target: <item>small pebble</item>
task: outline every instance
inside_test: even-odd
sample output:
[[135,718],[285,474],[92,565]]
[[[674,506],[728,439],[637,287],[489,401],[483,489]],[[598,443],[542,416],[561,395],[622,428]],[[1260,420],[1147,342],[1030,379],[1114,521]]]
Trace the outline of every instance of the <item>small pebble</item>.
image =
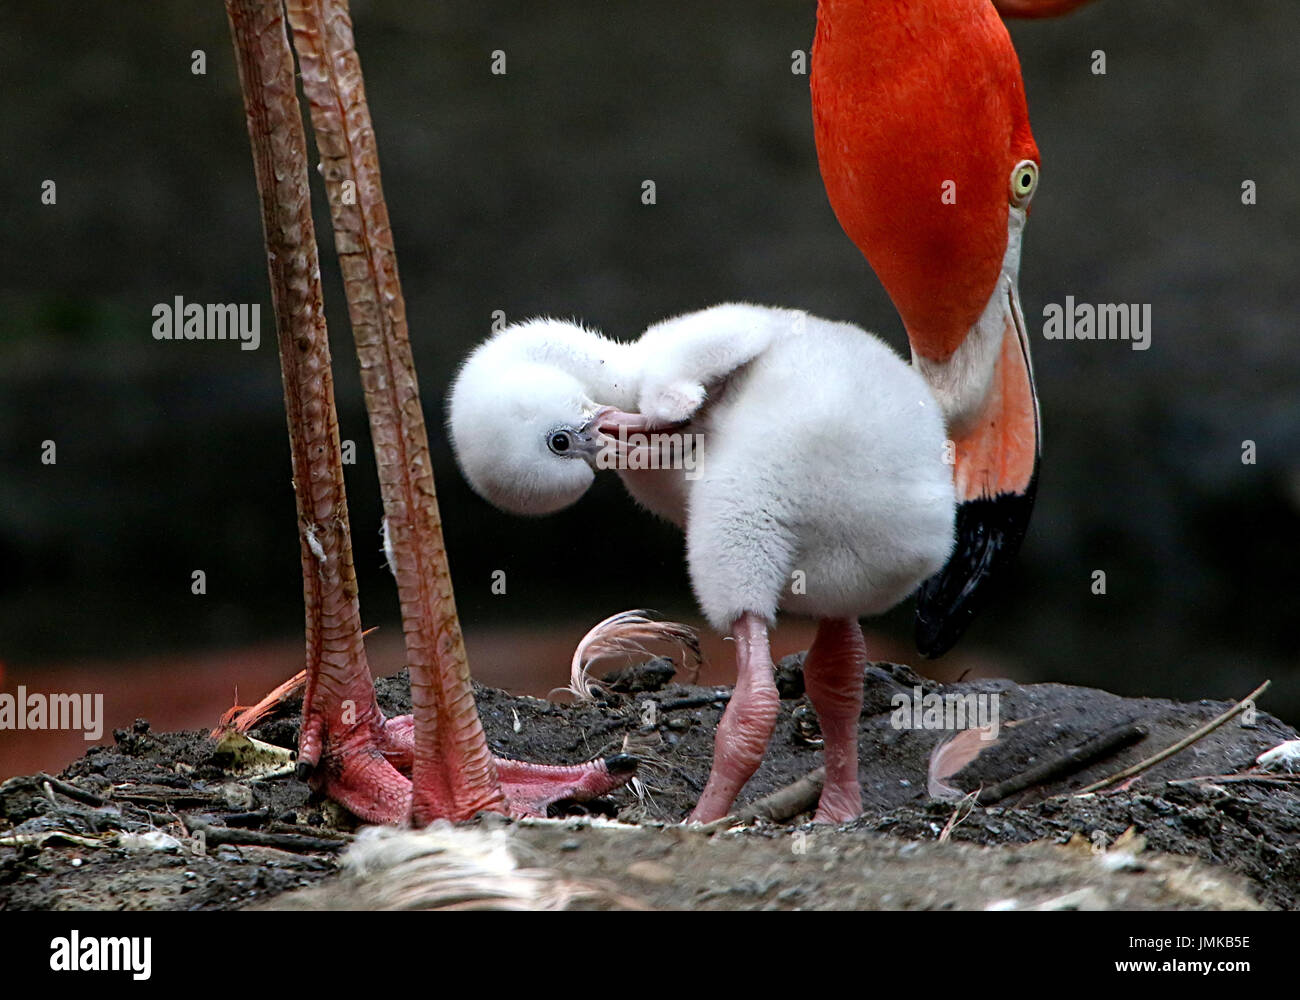
[[254,794],[248,786],[235,782],[229,782],[221,786],[220,792],[227,807],[233,810],[242,811],[250,810],[254,804]]

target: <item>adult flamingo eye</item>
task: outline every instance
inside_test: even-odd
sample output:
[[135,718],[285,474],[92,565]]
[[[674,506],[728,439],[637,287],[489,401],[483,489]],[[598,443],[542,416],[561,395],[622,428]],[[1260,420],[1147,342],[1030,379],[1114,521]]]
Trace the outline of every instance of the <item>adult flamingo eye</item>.
[[1031,199],[1036,189],[1038,183],[1039,171],[1038,165],[1032,160],[1023,160],[1016,164],[1010,175],[1010,199],[1012,204],[1017,207],[1024,207]]

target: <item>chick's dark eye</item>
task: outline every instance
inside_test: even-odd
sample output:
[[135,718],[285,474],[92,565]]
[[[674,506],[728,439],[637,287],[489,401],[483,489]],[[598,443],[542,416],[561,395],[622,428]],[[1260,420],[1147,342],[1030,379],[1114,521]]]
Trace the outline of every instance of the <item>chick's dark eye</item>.
[[552,432],[548,439],[548,445],[551,451],[557,454],[563,454],[568,452],[572,446],[572,442],[569,433],[562,431]]

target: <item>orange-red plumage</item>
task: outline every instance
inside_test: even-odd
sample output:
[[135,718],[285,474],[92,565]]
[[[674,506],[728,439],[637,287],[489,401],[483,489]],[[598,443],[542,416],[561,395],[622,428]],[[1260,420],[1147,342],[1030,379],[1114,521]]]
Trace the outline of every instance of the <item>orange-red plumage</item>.
[[1030,127],[1018,60],[1002,23],[989,0],[950,0],[928,3],[869,0],[821,0],[812,63],[813,118],[821,170],[830,202],[843,228],[868,259],[902,317],[914,350],[933,360],[944,360],[958,347],[992,295],[1007,244],[1008,176],[1018,160],[1039,158]]

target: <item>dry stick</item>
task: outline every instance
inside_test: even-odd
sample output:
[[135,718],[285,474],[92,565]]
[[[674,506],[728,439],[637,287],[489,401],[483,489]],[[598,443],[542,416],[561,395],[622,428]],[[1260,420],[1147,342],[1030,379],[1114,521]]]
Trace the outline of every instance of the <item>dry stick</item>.
[[185,827],[192,833],[201,833],[207,846],[214,846],[223,844],[268,847],[296,853],[338,851],[344,849],[352,842],[352,838],[325,838],[286,833],[282,834],[214,825],[186,816],[184,822]]
[[953,811],[940,832],[938,839],[938,843],[948,843],[953,832],[973,811],[979,794],[979,789],[965,795],[958,801]]
[[51,776],[44,772],[39,772],[34,776],[38,784],[47,784],[55,791],[73,800],[92,807],[103,807],[107,802],[103,797],[74,785]]
[[710,834],[718,830],[749,823],[759,819],[781,822],[807,811],[816,805],[824,785],[825,777],[825,767],[819,767],[791,783],[755,801],[744,809],[705,824],[694,824],[690,827],[697,832]]
[[1203,738],[1241,713],[1261,695],[1271,684],[1271,680],[1265,680],[1262,684],[1236,705],[1211,721],[1169,747],[1109,777],[1093,783],[1072,794],[1083,795],[1106,787],[1126,778],[1136,775],[1158,764]]
[[[319,762],[325,729],[324,715],[313,710],[323,693],[330,708],[351,700],[358,730],[380,724],[362,636],[329,350],[308,179],[306,141],[296,91],[292,57],[279,3],[262,0],[226,0],[246,113],[261,208],[284,389],[300,535],[306,621],[307,682],[298,760],[305,770]],[[404,818],[407,807],[402,786],[386,780],[370,819],[396,821]]]
[[753,802],[735,816],[735,823],[748,823],[760,818],[776,822],[782,822],[809,810],[816,806],[825,782],[825,767],[819,767],[793,782]]
[[1147,731],[1135,723],[1129,722],[1115,726],[1056,756],[1007,779],[984,788],[977,793],[980,805],[991,805],[1025,789],[1080,770],[1101,758],[1109,756],[1144,737]]
[[287,7],[320,155],[372,431],[392,559],[402,614],[416,728],[413,819],[417,826],[442,816],[463,820],[482,810],[505,811],[504,798],[474,702],[468,664],[455,606],[390,225],[382,190],[375,139],[346,0],[288,0]]
[[1183,779],[1170,780],[1168,784],[1178,786],[1185,786],[1208,782],[1218,784],[1248,782],[1285,785],[1300,783],[1300,774],[1275,774],[1248,773],[1229,775],[1206,775]]

